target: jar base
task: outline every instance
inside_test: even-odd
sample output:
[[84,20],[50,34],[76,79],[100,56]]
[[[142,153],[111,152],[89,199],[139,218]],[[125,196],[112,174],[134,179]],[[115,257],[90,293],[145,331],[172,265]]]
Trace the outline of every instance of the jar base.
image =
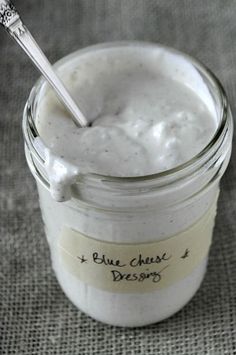
[[185,278],[169,287],[151,293],[133,294],[115,294],[96,289],[79,281],[76,277],[64,270],[63,272],[57,273],[58,268],[54,268],[56,273],[57,278],[65,294],[76,307],[92,318],[98,321],[109,325],[121,327],[141,327],[160,322],[172,316],[183,308],[193,297],[199,288],[201,284],[205,274],[207,263],[206,257],[191,274]]

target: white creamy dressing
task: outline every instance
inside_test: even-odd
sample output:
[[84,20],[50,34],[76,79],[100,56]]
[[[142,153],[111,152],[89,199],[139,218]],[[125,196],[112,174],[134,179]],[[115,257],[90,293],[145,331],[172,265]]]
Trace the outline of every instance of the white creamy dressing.
[[85,128],[77,128],[74,123],[58,101],[51,89],[44,85],[38,107],[36,124],[41,138],[46,147],[44,153],[46,157],[46,169],[50,182],[52,195],[58,201],[70,199],[70,185],[75,183],[78,173],[96,173],[104,175],[122,177],[141,176],[153,174],[173,168],[189,160],[199,153],[208,143],[215,133],[217,126],[216,115],[212,98],[205,84],[195,68],[181,56],[162,48],[151,45],[135,45],[93,50],[70,60],[59,68],[60,74],[73,95],[79,102],[83,102],[83,107],[87,118],[93,122],[91,127]]
[[[76,99],[81,103],[87,117],[94,121],[92,127],[81,129],[77,128],[66,112],[56,99],[54,94],[45,83],[37,95],[38,102],[36,123],[41,137],[36,140],[37,149],[46,159],[46,174],[51,184],[50,193],[41,181],[37,180],[40,202],[45,229],[51,252],[52,264],[60,284],[66,294],[76,306],[96,319],[110,324],[122,326],[140,326],[159,321],[173,314],[186,304],[199,287],[205,272],[207,261],[207,255],[188,276],[168,287],[151,292],[139,293],[126,293],[108,292],[82,281],[68,270],[61,257],[58,247],[58,241],[65,226],[97,241],[127,244],[158,242],[179,234],[192,226],[203,217],[215,202],[218,191],[218,180],[211,181],[218,171],[218,166],[211,166],[183,181],[148,194],[122,196],[122,207],[126,200],[130,211],[120,209],[118,195],[113,194],[110,201],[106,190],[97,195],[99,188],[92,189],[91,195],[95,193],[95,204],[90,202],[89,208],[80,203],[87,195],[89,201],[94,201],[88,190],[79,189],[79,197],[65,203],[57,203],[70,198],[70,185],[76,182],[77,174],[91,172],[119,176],[140,176],[160,172],[174,167],[189,160],[203,149],[212,138],[217,128],[217,106],[201,76],[188,59],[182,55],[156,45],[137,43],[112,46],[88,48],[69,57],[57,67],[60,75]],[[100,198],[105,208],[96,208],[96,201]],[[117,212],[112,203],[119,207]],[[228,161],[225,157],[225,167]]]

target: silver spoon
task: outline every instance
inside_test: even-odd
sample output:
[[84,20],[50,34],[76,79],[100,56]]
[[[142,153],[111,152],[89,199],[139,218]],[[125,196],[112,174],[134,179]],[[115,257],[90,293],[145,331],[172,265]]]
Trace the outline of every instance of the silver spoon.
[[0,23],[6,30],[16,41],[23,49],[40,71],[56,92],[59,98],[64,104],[68,110],[72,114],[72,118],[76,125],[83,127],[85,127],[89,124],[82,112],[74,101],[69,93],[61,81],[56,74],[54,70],[46,57],[32,36],[27,28],[22,21],[19,15],[11,1],[7,0],[0,0]]

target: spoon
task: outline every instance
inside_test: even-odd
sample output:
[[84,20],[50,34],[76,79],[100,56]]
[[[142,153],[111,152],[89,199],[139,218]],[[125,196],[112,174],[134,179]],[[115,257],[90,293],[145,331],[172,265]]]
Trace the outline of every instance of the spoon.
[[5,29],[16,41],[22,48],[30,58],[36,66],[53,88],[56,92],[59,98],[66,107],[71,114],[73,120],[77,126],[84,127],[88,126],[89,123],[82,112],[74,101],[62,82],[57,75],[46,57],[32,36],[27,28],[22,21],[16,9],[12,3],[8,0],[0,0],[0,23]]

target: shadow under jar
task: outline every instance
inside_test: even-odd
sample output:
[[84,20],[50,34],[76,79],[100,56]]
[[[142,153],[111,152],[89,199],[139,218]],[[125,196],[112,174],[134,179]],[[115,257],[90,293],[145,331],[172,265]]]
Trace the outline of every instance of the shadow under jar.
[[[35,123],[38,105],[42,92],[44,81],[40,80],[33,89],[24,111],[23,124],[26,158],[30,169],[36,180],[45,230],[51,253],[52,265],[58,280],[66,295],[78,308],[99,321],[118,326],[141,326],[160,321],[172,315],[183,307],[193,296],[199,287],[206,271],[207,259],[213,230],[220,180],[230,160],[233,127],[230,109],[222,86],[210,71],[197,61],[183,54],[162,46],[165,50],[176,54],[192,65],[207,87],[216,111],[218,128],[214,136],[200,153],[189,161],[175,168],[153,175],[128,178],[122,178],[90,174],[79,174],[75,182],[70,186],[71,196],[67,201],[59,202],[52,197],[50,191],[50,181],[45,163],[44,148]],[[92,51],[99,46],[95,46],[77,52],[61,60],[56,66],[59,67],[87,51]],[[129,43],[115,43],[100,46],[101,47],[133,45]]]

